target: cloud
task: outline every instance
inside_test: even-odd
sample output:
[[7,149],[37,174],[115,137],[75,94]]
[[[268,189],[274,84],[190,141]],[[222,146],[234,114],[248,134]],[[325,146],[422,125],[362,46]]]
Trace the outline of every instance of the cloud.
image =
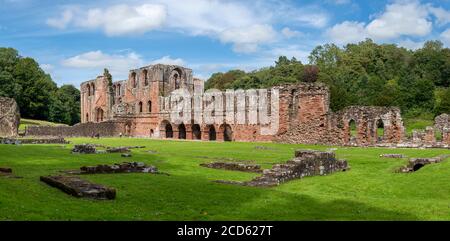
[[417,42],[410,39],[405,39],[407,40],[401,40],[398,44],[399,46],[412,50],[416,50],[422,48],[425,42],[423,41],[421,41]]
[[[88,8],[81,6],[76,7],[72,6],[65,9],[59,17],[47,19],[47,25],[59,29],[64,29],[72,27],[82,30],[101,30],[109,36],[119,36],[137,34],[143,34],[155,30],[163,30],[167,32],[174,32],[197,36],[204,36],[219,40],[223,43],[232,44],[234,52],[249,53],[257,51],[261,45],[269,44],[276,40],[277,30],[273,28],[281,23],[286,25],[293,24],[304,27],[315,28],[322,28],[327,25],[329,17],[323,10],[316,6],[304,6],[300,8],[289,2],[257,1],[230,1],[208,0],[153,0],[151,4],[126,4],[114,5],[103,8]],[[285,35],[294,35],[298,32],[285,30]],[[255,35],[247,34],[247,31]],[[235,33],[237,37],[231,36]]]
[[370,23],[366,27],[368,34],[375,39],[394,39],[403,36],[424,36],[428,34],[432,31],[432,22],[428,20],[428,12],[426,6],[422,5],[417,1],[411,2],[398,2],[393,4],[387,5],[385,12]]
[[326,34],[337,44],[341,44],[352,43],[362,41],[368,36],[364,23],[356,22],[345,21],[345,22],[338,24],[327,30]]
[[276,31],[272,27],[268,25],[254,25],[244,28],[238,28],[228,29],[220,33],[220,40],[225,43],[233,43],[234,45],[233,49],[238,52],[255,52],[258,48],[258,44],[264,43],[268,43],[274,41],[277,35]]
[[166,20],[167,16],[166,8],[164,5],[154,4],[146,4],[135,6],[130,6],[123,4],[122,4],[103,9],[99,8],[84,10],[72,7],[65,10],[59,18],[51,18],[46,21],[48,25],[56,28],[63,29],[67,28],[71,24],[76,27],[90,29],[100,29],[105,32],[108,36],[117,36],[131,34],[141,34],[158,28],[162,26]]
[[430,7],[429,10],[436,18],[437,19],[436,22],[437,24],[442,26],[447,24],[450,23],[450,11],[448,11],[440,7],[438,8],[434,7]]
[[179,58],[173,59],[169,56],[165,56],[161,58],[153,61],[152,60],[151,64],[158,64],[175,65],[183,66],[185,65],[185,61],[183,59]]
[[444,44],[448,47],[450,47],[450,28],[448,28],[448,29],[441,33],[440,36],[440,37]]
[[352,43],[360,41],[366,38],[371,38],[378,41],[394,40],[404,36],[415,37],[422,37],[431,33],[432,29],[432,23],[429,19],[429,15],[430,13],[426,5],[422,5],[417,1],[398,1],[391,4],[387,5],[385,11],[377,16],[372,21],[367,24],[362,22],[356,22],[346,21],[335,25],[326,31],[327,36],[336,43],[341,44]]
[[113,75],[115,74],[122,75],[127,72],[131,69],[136,68],[140,66],[144,63],[140,56],[133,52],[126,54],[106,54],[99,50],[95,51],[92,51],[80,54],[63,60],[61,64],[66,67],[74,68],[89,69],[94,69],[100,71],[104,68],[108,68]]
[[292,30],[288,27],[286,27],[282,29],[281,32],[282,33],[284,37],[288,38],[292,38],[301,36],[305,35],[302,32],[294,30]]

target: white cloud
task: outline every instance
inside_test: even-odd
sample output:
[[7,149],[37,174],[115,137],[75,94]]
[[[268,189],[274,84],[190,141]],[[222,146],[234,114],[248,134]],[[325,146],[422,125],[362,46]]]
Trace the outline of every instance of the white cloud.
[[161,58],[153,61],[152,60],[151,64],[159,64],[176,65],[183,66],[185,65],[185,61],[183,59],[179,58],[173,59],[169,56],[165,56]]
[[292,30],[288,27],[286,27],[282,29],[281,32],[282,33],[284,37],[288,38],[292,38],[297,37],[304,35],[302,32],[294,30]]
[[429,13],[427,5],[422,5],[417,1],[398,1],[391,4],[387,5],[385,11],[373,19],[370,23],[366,24],[362,22],[354,22],[346,21],[335,25],[327,30],[328,37],[336,43],[341,44],[352,43],[360,41],[366,38],[371,38],[378,41],[393,40],[403,37],[422,37],[431,33],[432,29],[432,23],[429,19],[430,11]]
[[166,7],[158,4],[146,4],[135,6],[130,6],[123,4],[119,5],[115,5],[105,9],[97,8],[83,10],[76,8],[69,8],[65,10],[59,18],[51,18],[46,21],[48,25],[56,28],[63,29],[67,27],[71,24],[77,27],[91,29],[101,29],[109,36],[114,36],[130,34],[141,34],[161,27],[165,22],[167,15]]
[[72,9],[67,9],[63,11],[60,17],[55,18],[51,18],[47,19],[46,23],[50,26],[56,28],[61,29],[65,29],[68,25],[73,19],[74,15],[74,10]]
[[346,21],[344,22],[336,25],[329,29],[328,29],[326,34],[337,44],[355,43],[356,42],[363,41],[368,35],[364,25],[366,25],[363,23]]
[[272,27],[268,25],[254,25],[244,28],[238,28],[228,29],[220,33],[220,40],[225,43],[234,43],[234,50],[238,52],[255,52],[258,48],[258,44],[264,43],[268,43],[274,41],[277,35],[276,31]]
[[342,5],[351,3],[351,0],[328,0],[331,2],[337,5]]
[[370,23],[366,27],[368,34],[375,39],[394,39],[404,35],[409,36],[424,36],[428,34],[432,31],[432,22],[428,18],[428,12],[426,6],[422,5],[417,1],[410,2],[399,2],[387,5],[385,12]]
[[104,68],[108,68],[113,75],[117,74],[121,76],[126,73],[131,69],[136,68],[140,66],[144,63],[140,56],[133,52],[126,54],[106,54],[99,50],[84,53],[69,58],[62,61],[62,65],[66,67],[75,68],[90,69],[94,69],[100,71]]
[[448,47],[450,47],[450,28],[448,28],[448,29],[441,33],[440,36],[440,37],[444,44]]
[[436,21],[438,25],[445,25],[449,23],[450,23],[450,11],[448,11],[440,7],[438,8],[434,7],[430,7],[429,10],[436,18],[437,19]]
[[304,64],[308,62],[308,57],[310,53],[310,51],[305,49],[298,45],[287,45],[289,46],[277,47],[272,49],[267,52],[266,55],[267,61],[272,61],[272,64],[274,60],[278,59],[279,56],[285,56],[289,58],[295,57],[298,60],[302,61]]

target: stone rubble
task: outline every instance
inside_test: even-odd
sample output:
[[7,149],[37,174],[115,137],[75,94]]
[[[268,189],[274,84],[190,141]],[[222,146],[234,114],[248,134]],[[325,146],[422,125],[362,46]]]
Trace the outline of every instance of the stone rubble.
[[79,169],[81,170],[80,174],[99,174],[120,173],[150,173],[157,174],[159,173],[158,169],[154,166],[148,166],[144,163],[140,162],[123,162],[123,163],[111,165],[84,166]]
[[116,190],[102,185],[92,183],[74,176],[63,176],[41,176],[40,179],[41,181],[46,183],[51,186],[59,189],[66,193],[76,197],[82,197],[101,200],[115,199],[116,195]]
[[221,169],[237,171],[249,172],[262,173],[262,169],[261,169],[260,165],[254,164],[250,164],[231,162],[215,162],[211,163],[206,163],[200,164],[200,166],[210,168],[217,169]]
[[250,181],[245,182],[225,181],[220,180],[215,182],[223,183],[236,184],[247,186],[265,186],[267,187],[276,186],[288,181],[302,178],[307,176],[326,175],[339,171],[345,171],[350,169],[346,160],[336,160],[334,152],[324,152],[312,150],[297,150],[295,153],[295,158],[283,164],[275,164],[272,169],[268,169],[264,170],[262,175],[257,177]]
[[403,173],[408,173],[417,171],[423,167],[423,166],[431,164],[439,163],[443,161],[450,156],[448,155],[442,155],[437,157],[431,158],[413,158],[409,159],[408,164],[405,166],[399,168],[398,171],[398,172]]
[[73,149],[72,148],[72,153],[85,154],[96,154],[96,146],[92,144],[82,144],[80,145],[75,145]]
[[402,154],[383,154],[381,155],[380,156],[380,157],[387,158],[406,158],[406,156]]

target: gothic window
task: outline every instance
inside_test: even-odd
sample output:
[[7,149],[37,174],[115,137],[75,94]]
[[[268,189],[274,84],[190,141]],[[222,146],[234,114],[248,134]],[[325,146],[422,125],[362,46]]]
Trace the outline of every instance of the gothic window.
[[144,85],[147,86],[148,86],[149,83],[148,78],[148,71],[146,70],[143,71],[144,81]]
[[133,72],[131,75],[131,80],[132,88],[136,88],[137,86],[136,75],[137,74]]
[[148,101],[147,105],[148,103],[148,112],[151,113],[152,111],[152,102],[150,101]]

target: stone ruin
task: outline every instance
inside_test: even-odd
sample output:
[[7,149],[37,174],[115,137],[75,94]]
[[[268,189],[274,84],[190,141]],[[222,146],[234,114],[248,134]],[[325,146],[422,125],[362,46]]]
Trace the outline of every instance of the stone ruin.
[[402,158],[406,158],[406,156],[402,154],[384,154],[380,155],[380,157],[387,158],[396,158],[400,159]]
[[435,123],[434,127],[435,129],[440,131],[443,132],[445,128],[450,128],[450,115],[448,114],[444,114],[437,116],[435,119]]
[[206,163],[200,164],[200,166],[209,168],[218,169],[222,169],[235,171],[252,172],[258,173],[262,173],[262,169],[261,169],[260,165],[254,164],[250,164],[231,162],[214,162],[212,163]]
[[276,186],[288,181],[296,179],[300,179],[307,176],[326,175],[339,171],[345,171],[350,169],[346,160],[336,160],[334,152],[326,152],[311,150],[297,150],[295,153],[295,158],[284,164],[276,164],[270,169],[264,170],[262,175],[257,177],[250,181],[242,182],[218,181],[220,183],[227,183],[248,186],[268,186],[266,187]]
[[101,174],[122,173],[147,173],[158,174],[160,173],[156,167],[154,166],[148,166],[144,163],[140,162],[123,162],[123,163],[111,165],[84,166],[80,168],[80,170],[79,174]]
[[64,176],[61,175],[57,176],[41,176],[40,179],[41,181],[46,183],[51,186],[59,189],[66,193],[76,197],[82,197],[94,199],[104,200],[111,199],[115,199],[116,195],[116,190],[102,185],[92,183],[74,176]]
[[79,145],[75,145],[73,149],[72,148],[72,153],[85,154],[95,154],[97,153],[96,146],[92,144],[83,144]]
[[0,167],[0,173],[4,174],[7,173],[7,174],[12,173],[12,169],[10,168],[4,168]]
[[403,173],[408,173],[417,171],[426,165],[438,163],[442,162],[444,160],[450,156],[448,155],[444,155],[440,156],[432,158],[410,158],[407,165],[400,168],[399,168],[398,172]]
[[63,137],[49,137],[47,138],[22,138],[18,139],[14,138],[0,138],[0,144],[10,144],[14,145],[27,144],[69,144],[70,142],[65,140]]
[[[71,152],[74,154],[76,153],[81,154],[91,154],[112,153],[128,153],[132,151],[129,149],[141,148],[145,148],[145,146],[135,146],[115,147],[106,147],[102,145],[92,144],[82,144],[78,145],[75,145]],[[97,150],[98,147],[106,148],[106,150]]]
[[0,97],[0,137],[14,137],[18,135],[18,129],[20,122],[20,115],[19,108],[15,100],[10,98],[4,97]]

